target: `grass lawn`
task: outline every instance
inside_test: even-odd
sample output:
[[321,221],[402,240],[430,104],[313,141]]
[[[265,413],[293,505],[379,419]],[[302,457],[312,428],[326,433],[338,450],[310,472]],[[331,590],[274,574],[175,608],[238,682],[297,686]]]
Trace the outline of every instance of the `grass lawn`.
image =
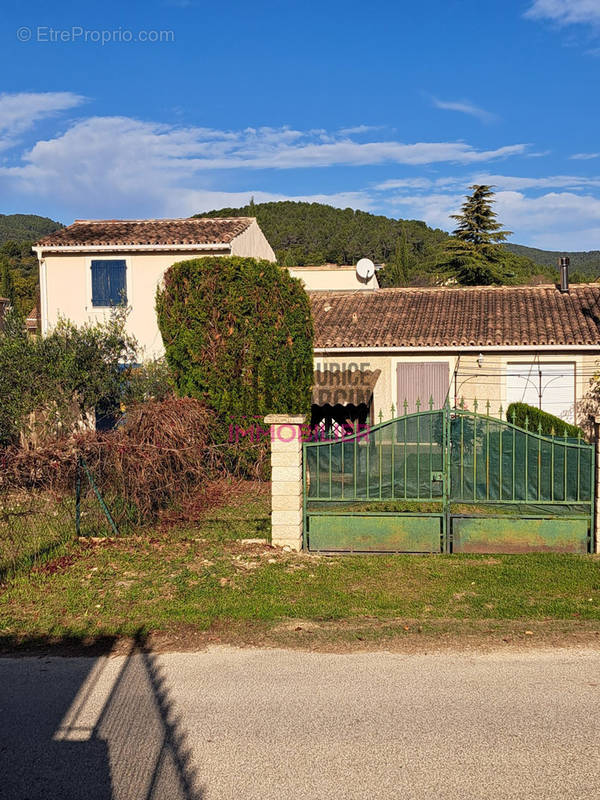
[[0,587],[0,643],[6,649],[22,643],[133,635],[136,631],[150,632],[179,647],[207,641],[332,646],[361,642],[389,646],[402,639],[436,640],[493,636],[500,642],[580,635],[588,642],[600,633],[600,562],[599,557],[543,554],[504,556],[331,556],[285,553],[263,542],[242,542],[246,539],[267,539],[269,532],[269,494],[265,487],[251,485],[231,496],[228,506],[208,514],[196,528],[152,531],[140,537],[72,540],[5,580]]

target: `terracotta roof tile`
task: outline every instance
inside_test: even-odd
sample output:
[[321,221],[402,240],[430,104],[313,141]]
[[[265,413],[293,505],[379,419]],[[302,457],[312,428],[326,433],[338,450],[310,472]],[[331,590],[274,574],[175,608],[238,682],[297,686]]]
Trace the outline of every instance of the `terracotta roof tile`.
[[187,219],[125,220],[76,220],[72,225],[54,232],[40,239],[36,244],[43,247],[133,245],[182,245],[205,244],[227,244],[249,227],[254,218],[191,218]]
[[315,348],[360,347],[432,347],[547,345],[596,345],[600,348],[600,284],[571,285],[569,293],[562,294],[555,286],[433,288],[387,289],[353,292],[310,292],[315,329]]

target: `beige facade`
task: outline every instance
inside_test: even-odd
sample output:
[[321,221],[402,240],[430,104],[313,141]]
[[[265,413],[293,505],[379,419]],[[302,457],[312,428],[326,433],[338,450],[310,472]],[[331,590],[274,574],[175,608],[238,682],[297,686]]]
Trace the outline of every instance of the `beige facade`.
[[[571,422],[578,422],[577,405],[585,394],[593,375],[600,370],[600,347],[587,349],[583,347],[544,349],[516,347],[503,350],[482,349],[470,351],[460,350],[440,352],[432,348],[413,352],[388,351],[382,352],[365,348],[357,352],[339,351],[315,354],[315,370],[381,370],[373,394],[373,422],[379,421],[380,411],[384,420],[401,415],[405,398],[398,396],[398,368],[405,364],[443,363],[448,365],[447,397],[451,406],[464,404],[464,408],[473,409],[475,399],[480,413],[486,413],[489,400],[489,414],[498,416],[502,407],[504,417],[509,403],[520,399],[537,406],[541,404],[541,408]],[[429,397],[421,397],[422,408],[428,407]],[[519,396],[521,386],[530,392],[526,396]]]
[[156,291],[167,269],[176,262],[210,256],[238,255],[275,261],[275,254],[257,223],[254,219],[249,227],[227,244],[167,246],[162,245],[140,246],[70,246],[47,249],[42,246],[36,247],[40,267],[41,332],[46,335],[63,316],[78,325],[106,320],[111,312],[109,307],[95,307],[92,303],[91,261],[124,259],[126,263],[126,284],[127,304],[130,309],[127,321],[128,331],[135,336],[140,346],[139,359],[144,360],[162,356],[164,350],[155,312]]
[[288,268],[291,275],[301,280],[308,291],[350,291],[373,290],[379,287],[376,273],[367,281],[361,280],[357,275],[355,267],[349,266],[326,265],[324,266],[292,267]]

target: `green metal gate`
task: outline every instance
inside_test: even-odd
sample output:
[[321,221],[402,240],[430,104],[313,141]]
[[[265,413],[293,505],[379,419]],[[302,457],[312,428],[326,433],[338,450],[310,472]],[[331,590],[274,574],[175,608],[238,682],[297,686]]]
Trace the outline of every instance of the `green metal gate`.
[[393,552],[429,553],[436,552],[484,552],[491,553],[537,551],[588,552],[592,549],[594,507],[594,447],[580,439],[541,435],[541,431],[525,430],[492,416],[462,409],[434,409],[431,402],[428,410],[405,415],[343,438],[304,442],[304,480],[305,548],[318,551]]

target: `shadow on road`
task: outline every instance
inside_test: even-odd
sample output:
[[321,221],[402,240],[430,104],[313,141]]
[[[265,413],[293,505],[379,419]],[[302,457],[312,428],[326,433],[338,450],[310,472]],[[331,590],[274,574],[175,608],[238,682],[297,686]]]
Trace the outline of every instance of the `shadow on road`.
[[160,667],[142,635],[138,635],[125,660],[108,657],[110,643],[106,642],[106,652],[92,657],[68,658],[57,657],[15,658],[0,659],[0,798],[8,800],[70,800],[74,798],[91,800],[201,800],[202,792],[194,787],[195,775],[190,765],[190,752],[186,745],[186,736],[174,711]]

